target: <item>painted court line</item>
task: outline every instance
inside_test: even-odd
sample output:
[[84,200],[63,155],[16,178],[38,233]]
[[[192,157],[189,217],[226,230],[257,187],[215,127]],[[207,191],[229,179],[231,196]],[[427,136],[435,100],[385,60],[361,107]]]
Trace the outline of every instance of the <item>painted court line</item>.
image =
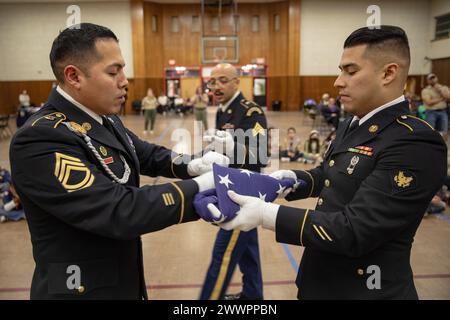
[[[148,285],[146,288],[149,290],[159,290],[182,289],[197,288],[201,288],[203,284],[200,283],[196,284],[170,284]],[[414,279],[450,279],[450,274],[417,274],[419,275],[414,275]],[[295,285],[295,280],[281,280],[279,281],[269,281],[263,282],[264,286],[276,286],[291,285]],[[0,288],[0,293],[25,292],[29,292],[31,288]],[[240,283],[230,283],[230,287],[239,287],[243,285]]]

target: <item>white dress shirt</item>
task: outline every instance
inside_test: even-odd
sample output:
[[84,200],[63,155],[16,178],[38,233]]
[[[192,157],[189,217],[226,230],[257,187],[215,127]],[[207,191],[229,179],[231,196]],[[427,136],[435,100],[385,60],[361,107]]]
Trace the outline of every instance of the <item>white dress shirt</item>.
[[228,102],[222,105],[221,103],[219,106],[221,109],[223,113],[228,107],[236,98],[240,93],[239,89]]
[[399,103],[403,101],[405,101],[405,97],[402,94],[401,96],[377,108],[373,110],[364,116],[360,119],[358,117],[354,116],[350,124],[359,119],[359,125],[361,125],[366,121],[372,117],[377,113],[389,107]]

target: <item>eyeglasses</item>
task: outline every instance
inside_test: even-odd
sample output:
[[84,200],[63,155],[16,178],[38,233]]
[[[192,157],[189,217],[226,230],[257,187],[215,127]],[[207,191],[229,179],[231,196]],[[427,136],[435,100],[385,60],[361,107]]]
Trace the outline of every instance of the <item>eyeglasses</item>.
[[215,86],[219,84],[222,86],[226,85],[228,83],[234,79],[236,79],[236,77],[229,79],[225,77],[220,77],[217,79],[210,79],[207,83],[207,87],[211,89],[215,87]]

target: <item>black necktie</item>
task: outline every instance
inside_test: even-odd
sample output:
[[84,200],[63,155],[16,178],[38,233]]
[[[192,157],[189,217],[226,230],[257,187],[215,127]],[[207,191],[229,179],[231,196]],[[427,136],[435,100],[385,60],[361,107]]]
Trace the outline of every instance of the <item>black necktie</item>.
[[107,117],[103,117],[103,125],[110,133],[114,135],[114,131],[112,127],[112,125]]
[[359,120],[356,120],[352,122],[349,126],[345,135],[346,136],[348,135],[353,131],[359,126]]

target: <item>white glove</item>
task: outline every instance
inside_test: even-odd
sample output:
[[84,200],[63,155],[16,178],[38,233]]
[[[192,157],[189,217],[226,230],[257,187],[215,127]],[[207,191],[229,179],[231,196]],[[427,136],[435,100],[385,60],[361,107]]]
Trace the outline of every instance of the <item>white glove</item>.
[[[255,228],[260,225],[271,230],[275,230],[276,219],[279,208],[279,205],[266,202],[258,198],[254,197],[239,195],[233,191],[229,190],[227,194],[235,203],[239,204],[241,208],[237,213],[237,215],[233,220],[218,225],[225,230],[239,229],[243,231],[248,231]],[[220,217],[221,215],[220,211],[213,204],[209,204],[208,208],[213,216]]]
[[294,171],[290,170],[277,170],[270,174],[269,175],[269,176],[278,180],[281,180],[285,178],[297,179],[297,177]]
[[[269,176],[278,180],[283,180],[281,179],[288,178],[293,179],[297,181],[297,176],[296,175],[294,171],[290,170],[277,170],[279,171],[275,171],[269,175]],[[296,182],[293,187],[285,190],[277,196],[279,197],[277,198],[285,198],[291,191],[295,190],[298,186],[298,182],[297,182]]]
[[208,150],[212,150],[222,154],[230,155],[230,157],[233,153],[234,149],[234,141],[233,137],[230,132],[222,131],[216,131],[215,135],[207,135],[204,137],[204,141],[208,142],[212,142],[205,148]]
[[188,174],[191,176],[197,176],[208,172],[212,170],[212,164],[215,163],[222,166],[228,166],[231,160],[226,156],[216,152],[211,151],[204,154],[201,158],[197,158],[189,162],[187,168]]
[[199,192],[202,192],[210,189],[214,189],[215,187],[214,180],[214,176],[212,171],[210,171],[208,172],[195,178],[191,179],[196,182],[199,188]]

